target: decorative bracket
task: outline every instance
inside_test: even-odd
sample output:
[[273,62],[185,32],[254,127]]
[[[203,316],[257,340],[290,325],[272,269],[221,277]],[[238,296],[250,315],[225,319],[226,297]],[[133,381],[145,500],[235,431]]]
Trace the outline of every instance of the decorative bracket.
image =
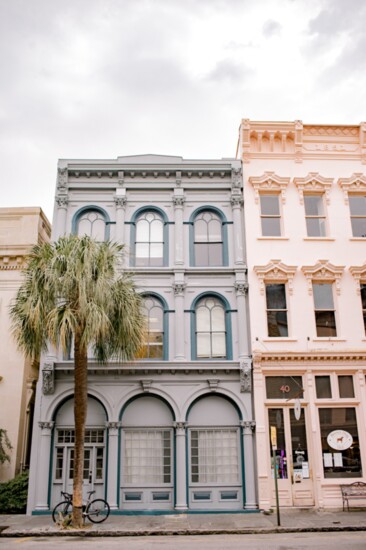
[[251,374],[252,368],[252,363],[251,358],[240,359],[240,392],[243,393],[251,392],[252,388]]
[[55,373],[54,365],[53,361],[52,363],[45,363],[42,370],[42,393],[45,395],[50,395],[54,394],[55,388],[54,371]]

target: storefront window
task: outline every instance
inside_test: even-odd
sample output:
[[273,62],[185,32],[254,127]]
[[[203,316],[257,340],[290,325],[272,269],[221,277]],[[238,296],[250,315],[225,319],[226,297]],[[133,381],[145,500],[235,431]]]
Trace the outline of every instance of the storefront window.
[[266,394],[268,399],[286,399],[303,398],[302,376],[266,376]]
[[[277,450],[275,451],[276,455],[277,471],[278,478],[283,479],[288,479],[287,467],[286,444],[285,438],[284,417],[282,409],[268,409],[269,419],[269,425],[271,429],[271,425],[276,428],[277,438]],[[272,477],[274,477],[273,462],[273,453],[271,439],[270,441],[271,461]]]
[[300,418],[296,420],[294,409],[290,409],[291,438],[293,467],[294,482],[309,478],[309,468],[307,444],[305,418],[304,409],[301,410]]
[[344,408],[323,408],[319,409],[319,415],[321,434],[322,455],[325,478],[343,478],[362,477],[362,472],[358,434],[355,408],[350,407]]

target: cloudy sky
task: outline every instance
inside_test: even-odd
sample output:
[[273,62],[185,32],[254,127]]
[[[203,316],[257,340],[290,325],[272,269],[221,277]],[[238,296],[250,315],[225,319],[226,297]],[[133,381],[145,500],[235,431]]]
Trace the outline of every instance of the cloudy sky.
[[364,31],[366,0],[0,0],[0,172],[1,206],[41,206],[51,220],[58,158],[111,158],[131,154],[153,153],[178,155],[188,158],[217,158],[235,156],[239,125],[242,118],[257,120],[301,120],[305,123],[327,123],[356,124],[366,119],[366,35]]

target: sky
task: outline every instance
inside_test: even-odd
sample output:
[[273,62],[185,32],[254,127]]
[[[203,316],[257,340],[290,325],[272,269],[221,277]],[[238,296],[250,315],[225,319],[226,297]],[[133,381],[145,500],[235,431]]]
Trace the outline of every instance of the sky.
[[244,118],[255,120],[301,120],[305,123],[356,124],[366,120],[366,0],[0,0],[0,207],[41,206],[51,222],[58,158],[114,158],[125,155],[150,153],[182,156],[186,158],[212,158],[235,157],[240,121]]

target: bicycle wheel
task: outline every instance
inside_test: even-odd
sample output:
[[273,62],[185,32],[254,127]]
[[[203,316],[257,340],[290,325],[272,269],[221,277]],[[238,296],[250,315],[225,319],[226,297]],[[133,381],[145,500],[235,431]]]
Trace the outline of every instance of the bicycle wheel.
[[52,512],[52,518],[55,523],[59,521],[60,522],[61,522],[67,517],[65,516],[71,515],[72,511],[72,505],[70,501],[63,501],[58,504],[55,507]]
[[108,518],[110,511],[110,506],[105,500],[101,499],[96,499],[91,501],[86,510],[86,515],[92,523],[100,523],[104,521]]

